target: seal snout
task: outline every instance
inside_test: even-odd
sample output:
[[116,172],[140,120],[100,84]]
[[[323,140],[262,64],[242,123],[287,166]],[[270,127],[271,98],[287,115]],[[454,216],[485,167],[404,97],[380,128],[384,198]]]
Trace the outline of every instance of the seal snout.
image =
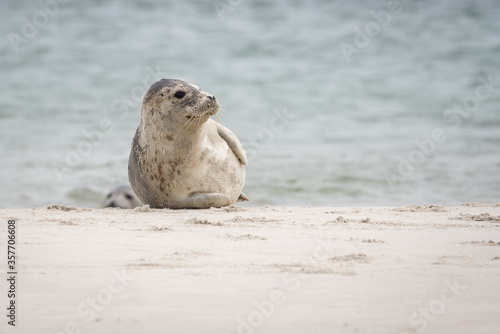
[[210,100],[209,105],[206,112],[208,114],[211,116],[215,115],[218,112],[219,108],[219,104],[215,96],[211,95],[207,95],[206,98]]
[[212,106],[216,107],[217,103],[218,103],[216,98],[214,98],[216,97],[212,95],[208,95],[207,98],[211,101],[212,105]]

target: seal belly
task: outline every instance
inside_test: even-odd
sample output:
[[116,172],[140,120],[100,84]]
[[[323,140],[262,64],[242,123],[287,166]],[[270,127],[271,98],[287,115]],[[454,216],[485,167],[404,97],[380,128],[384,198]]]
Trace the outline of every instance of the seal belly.
[[187,162],[191,168],[187,171],[188,175],[180,175],[184,182],[184,187],[188,190],[185,195],[199,192],[204,193],[220,193],[228,195],[234,204],[241,193],[245,176],[245,170],[225,141],[220,138],[207,138],[198,146],[199,148],[196,153],[191,155],[192,161]]

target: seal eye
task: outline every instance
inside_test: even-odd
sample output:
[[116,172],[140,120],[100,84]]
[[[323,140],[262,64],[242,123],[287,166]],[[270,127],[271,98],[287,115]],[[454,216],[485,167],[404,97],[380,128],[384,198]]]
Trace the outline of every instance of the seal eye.
[[125,194],[126,199],[128,200],[132,200],[132,196],[129,194]]
[[174,97],[178,99],[182,99],[186,94],[185,92],[181,91],[177,91],[174,95]]

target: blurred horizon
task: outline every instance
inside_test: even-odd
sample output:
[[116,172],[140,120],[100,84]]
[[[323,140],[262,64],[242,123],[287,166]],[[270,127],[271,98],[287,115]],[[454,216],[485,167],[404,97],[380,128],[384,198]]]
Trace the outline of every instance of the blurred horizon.
[[224,112],[214,118],[233,131],[243,143],[249,157],[244,192],[252,199],[245,206],[278,205],[309,206],[393,206],[409,204],[457,205],[465,202],[500,203],[500,3],[496,1],[401,1],[398,7],[390,1],[249,1],[206,1],[180,2],[58,1],[22,2],[9,0],[0,3],[0,70],[5,80],[0,81],[0,150],[2,154],[0,208],[38,207],[56,203],[86,207],[101,207],[105,195],[117,184],[127,183],[127,167],[130,145],[140,118],[140,98],[147,88],[162,77],[181,78],[216,96]]

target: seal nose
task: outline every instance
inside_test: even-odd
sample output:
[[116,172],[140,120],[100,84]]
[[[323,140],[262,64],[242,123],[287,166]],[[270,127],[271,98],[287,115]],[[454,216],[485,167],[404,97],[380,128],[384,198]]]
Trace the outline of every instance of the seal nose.
[[210,101],[212,105],[213,106],[215,107],[217,103],[216,100],[216,98],[212,95],[208,95],[207,97]]

